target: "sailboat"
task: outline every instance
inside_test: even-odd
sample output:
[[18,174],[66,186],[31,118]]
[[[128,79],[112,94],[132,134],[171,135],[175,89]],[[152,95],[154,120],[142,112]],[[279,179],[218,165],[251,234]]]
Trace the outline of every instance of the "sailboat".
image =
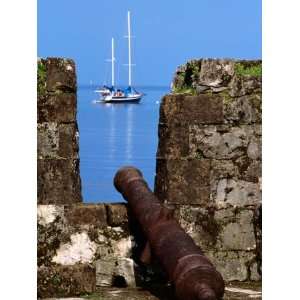
[[112,77],[112,87],[105,86],[96,92],[99,92],[102,96],[102,101],[108,103],[115,103],[134,102],[138,102],[143,98],[144,94],[137,91],[135,89],[132,85],[132,76],[131,67],[133,66],[131,56],[131,27],[130,12],[128,11],[127,21],[128,25],[128,35],[126,36],[128,39],[128,87],[123,90],[119,89],[115,90],[115,80],[114,76],[115,72],[114,67],[115,67],[114,44],[114,40],[112,37],[112,50],[111,55],[112,55],[110,60],[112,64],[112,71],[111,69]]

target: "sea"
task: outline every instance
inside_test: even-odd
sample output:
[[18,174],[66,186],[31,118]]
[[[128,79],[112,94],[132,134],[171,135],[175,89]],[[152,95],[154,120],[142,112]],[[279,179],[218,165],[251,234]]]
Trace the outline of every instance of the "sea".
[[118,169],[124,166],[133,166],[140,169],[150,188],[153,190],[154,183],[158,137],[159,108],[162,97],[169,92],[169,87],[135,87],[138,91],[146,94],[142,99],[140,103],[120,103],[116,104],[102,103],[97,103],[99,95],[95,91],[97,87],[92,85],[79,85],[77,96],[77,108],[78,106],[77,118],[79,130],[79,141],[80,173],[81,179],[83,200],[85,203],[116,202],[124,202],[123,198],[116,190],[113,185],[113,179]]

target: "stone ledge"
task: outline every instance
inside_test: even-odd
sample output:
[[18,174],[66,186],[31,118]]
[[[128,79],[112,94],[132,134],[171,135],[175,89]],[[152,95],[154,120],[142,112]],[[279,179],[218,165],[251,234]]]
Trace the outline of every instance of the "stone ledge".
[[[88,299],[93,300],[174,300],[175,297],[170,287],[159,286],[148,290],[144,289],[135,289],[107,288],[103,288],[99,290],[95,293],[91,295],[85,297],[75,298],[48,298],[42,300],[84,300]],[[255,299],[260,300],[262,299],[262,294],[261,283],[254,284],[252,283],[245,282],[243,283],[236,283],[230,284],[226,286],[225,291],[224,300],[251,300]]]
[[88,265],[83,265],[80,264],[72,266],[58,266],[45,267],[43,266],[38,268],[37,277],[37,283],[38,289],[37,293],[39,298],[51,297],[55,296],[59,297],[78,296],[95,292],[96,288],[96,276],[95,267]]

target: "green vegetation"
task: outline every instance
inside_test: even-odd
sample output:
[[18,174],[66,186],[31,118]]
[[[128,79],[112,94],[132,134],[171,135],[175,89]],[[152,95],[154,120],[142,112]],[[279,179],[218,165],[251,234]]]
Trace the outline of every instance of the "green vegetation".
[[234,99],[234,98],[230,96],[227,90],[226,91],[222,91],[220,94],[220,95],[223,99],[223,103],[226,105],[231,103]]
[[251,65],[249,65],[241,63],[236,63],[235,66],[235,73],[240,76],[250,76],[261,77],[262,75],[262,68],[261,64]]
[[59,285],[62,281],[62,280],[58,274],[55,274],[52,278],[52,283],[55,285]]
[[195,89],[191,87],[184,86],[182,87],[174,87],[172,92],[176,94],[181,94],[196,95],[196,89]]
[[202,150],[201,149],[197,149],[196,152],[195,158],[199,160],[204,158],[204,155]]
[[46,92],[46,67],[42,62],[38,62],[37,79],[37,87],[38,95],[42,95],[43,94]]

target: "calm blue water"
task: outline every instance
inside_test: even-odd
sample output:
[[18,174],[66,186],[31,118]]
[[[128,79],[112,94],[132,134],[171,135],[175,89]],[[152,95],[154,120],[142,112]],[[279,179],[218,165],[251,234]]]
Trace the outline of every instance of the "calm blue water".
[[80,152],[80,173],[81,177],[83,198],[84,202],[114,202],[123,201],[122,197],[115,189],[113,185],[113,179],[116,172],[119,168],[125,165],[132,165],[140,169],[143,173],[150,187],[153,190],[155,171],[157,144],[158,139],[157,132],[159,113],[159,106],[162,96],[170,90],[166,87],[145,87],[137,88],[137,90],[146,94],[139,104],[105,104],[92,102],[99,96],[94,91],[96,86],[79,86],[78,91],[78,112],[77,116],[80,136],[79,140]]

